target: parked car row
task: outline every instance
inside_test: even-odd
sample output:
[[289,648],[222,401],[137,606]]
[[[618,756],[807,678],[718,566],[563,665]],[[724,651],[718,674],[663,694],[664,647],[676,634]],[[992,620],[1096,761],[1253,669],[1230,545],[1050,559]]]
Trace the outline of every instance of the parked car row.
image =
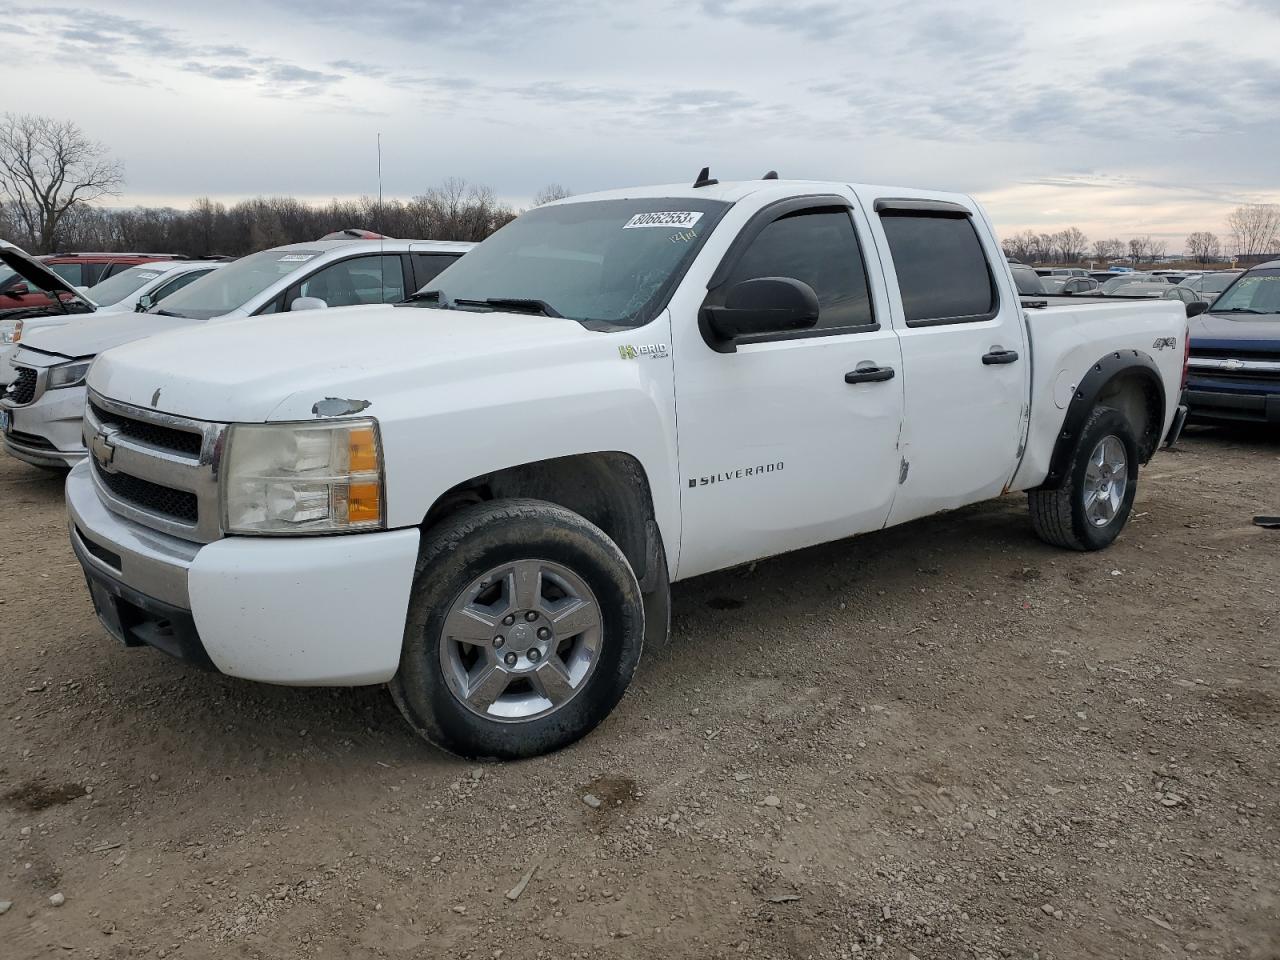
[[172,260],[128,266],[88,289],[76,288],[49,260],[37,261],[13,251],[0,251],[0,257],[31,292],[42,295],[47,306],[14,311],[22,316],[0,319],[0,362],[7,371],[6,412],[0,412],[5,448],[11,455],[38,466],[66,469],[87,456],[81,426],[85,400],[84,376],[97,353],[125,343],[188,326],[249,317],[331,307],[397,303],[425,285],[473,244],[388,239],[351,232],[308,243],[287,245],[255,253],[230,263]]
[[1072,296],[1114,296],[1177,299],[1185,303],[1200,301],[1208,303],[1227,288],[1242,271],[1218,271],[1190,274],[1182,274],[1171,271],[1087,271],[1081,268],[1033,268],[1019,264],[1010,264],[1018,280],[1020,292],[1025,295]]
[[1061,269],[1036,269],[1020,264],[1009,264],[1021,295],[1025,297],[1065,295],[1178,300],[1187,306],[1190,318],[1189,377],[1184,397],[1191,422],[1237,422],[1280,425],[1280,261],[1271,261],[1246,271],[1224,270],[1188,274],[1165,270],[1092,273],[1084,278]]
[[[17,379],[2,402],[8,441],[60,464],[79,459],[65,483],[71,540],[103,627],[129,646],[151,646],[228,675],[281,684],[386,684],[411,727],[436,744],[465,756],[524,757],[565,746],[595,728],[624,694],[644,648],[666,639],[670,582],[896,524],[1014,491],[1027,491],[1034,531],[1060,548],[1095,551],[1113,542],[1130,516],[1141,465],[1181,431],[1187,321],[1183,304],[1115,298],[1022,300],[985,213],[968,195],[776,179],[721,184],[703,171],[695,183],[578,196],[529,210],[475,248],[354,239],[293,245],[225,264],[144,312],[101,318],[94,310],[20,340]],[[39,287],[51,271],[16,255],[9,265]],[[32,447],[32,424],[63,424]]]

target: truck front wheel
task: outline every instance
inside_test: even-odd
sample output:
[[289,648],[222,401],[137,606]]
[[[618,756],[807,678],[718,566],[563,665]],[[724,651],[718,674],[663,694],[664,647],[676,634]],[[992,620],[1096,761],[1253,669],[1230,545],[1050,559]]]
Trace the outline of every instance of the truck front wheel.
[[1127,522],[1136,492],[1139,451],[1132,425],[1121,412],[1109,406],[1099,405],[1092,410],[1076,440],[1061,485],[1055,489],[1029,491],[1029,505],[1033,526],[1038,536],[1047,543],[1080,551],[1099,550],[1111,544]]
[[399,671],[389,685],[393,698],[412,727],[433,744],[462,756],[510,759],[533,756],[564,747],[590,732],[620,701],[640,660],[645,632],[644,602],[634,572],[614,541],[584,518],[555,504],[535,500],[503,500],[462,508],[425,533],[414,580]]

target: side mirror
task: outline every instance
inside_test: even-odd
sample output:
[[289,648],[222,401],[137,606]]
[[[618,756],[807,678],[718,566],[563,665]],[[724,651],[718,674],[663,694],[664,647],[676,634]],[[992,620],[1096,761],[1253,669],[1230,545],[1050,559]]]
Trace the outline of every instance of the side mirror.
[[293,299],[290,305],[290,310],[295,311],[324,309],[328,308],[327,302],[321,298],[304,296]]
[[135,312],[147,312],[155,306],[155,300],[152,294],[145,294],[140,296],[135,308]]
[[1209,307],[1209,303],[1202,300],[1198,300],[1185,303],[1186,314],[1188,319],[1196,317],[1206,312]]
[[30,286],[25,282],[18,282],[8,287],[4,292],[7,295],[16,298],[24,296],[30,293]]
[[734,352],[734,340],[741,337],[783,333],[810,328],[816,324],[820,311],[817,295],[808,284],[792,278],[768,277],[741,281],[729,290],[723,306],[710,306],[703,309],[704,333],[708,333],[722,345],[715,347],[723,352]]

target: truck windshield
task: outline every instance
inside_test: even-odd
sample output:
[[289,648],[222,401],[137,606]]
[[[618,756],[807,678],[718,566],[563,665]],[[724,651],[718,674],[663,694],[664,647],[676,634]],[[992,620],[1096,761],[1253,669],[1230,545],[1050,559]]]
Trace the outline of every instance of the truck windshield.
[[412,305],[433,308],[509,310],[535,303],[539,311],[601,326],[637,326],[648,322],[656,314],[729,204],[720,201],[684,198],[647,198],[572,202],[537,208],[520,216],[436,276],[426,287],[433,295],[418,295]]
[[283,278],[314,260],[322,252],[317,250],[273,249],[246,256],[202,277],[165,299],[162,313],[169,315],[205,320],[224,315],[243,306]]
[[1280,315],[1280,269],[1253,270],[1241,277],[1214,302],[1210,310],[1215,313],[1245,313],[1265,315]]
[[100,306],[113,305],[125,299],[151,281],[157,279],[162,272],[144,265],[129,268],[89,288],[87,294],[92,301]]

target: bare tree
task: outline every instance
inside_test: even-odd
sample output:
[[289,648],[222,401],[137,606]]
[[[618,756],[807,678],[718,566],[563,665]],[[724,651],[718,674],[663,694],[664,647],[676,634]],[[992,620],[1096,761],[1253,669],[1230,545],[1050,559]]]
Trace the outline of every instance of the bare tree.
[[1087,236],[1075,226],[1064,229],[1055,235],[1055,242],[1064,264],[1072,264],[1080,262],[1083,258],[1089,242]]
[[1148,257],[1151,247],[1152,241],[1150,236],[1139,236],[1131,238],[1128,242],[1128,250],[1129,256],[1135,266]]
[[1280,243],[1280,204],[1249,204],[1236,208],[1227,218],[1227,225],[1231,232],[1235,251],[1240,258],[1247,259],[1273,252]]
[[1124,256],[1126,247],[1123,241],[1116,238],[1110,238],[1100,241],[1096,241],[1094,245],[1095,256],[1104,261],[1117,259]]
[[534,195],[533,202],[534,206],[540,206],[558,200],[567,198],[573,195],[570,189],[558,183],[552,183],[542,188]]
[[117,195],[123,182],[123,169],[120,163],[109,157],[104,146],[89,139],[74,123],[36,115],[5,114],[0,123],[0,197],[13,211],[30,244],[40,253],[55,250],[59,226],[71,211],[104,197]]
[[1149,246],[1148,253],[1152,261],[1162,260],[1166,255],[1168,247],[1167,241],[1163,240],[1149,240]]
[[1025,263],[1032,260],[1035,246],[1036,236],[1031,230],[1025,230],[1007,237],[1002,243],[1002,248],[1006,255]]
[[1199,263],[1205,265],[1218,259],[1221,255],[1221,244],[1219,240],[1212,232],[1198,231],[1190,234],[1186,240],[1186,248],[1191,257]]

